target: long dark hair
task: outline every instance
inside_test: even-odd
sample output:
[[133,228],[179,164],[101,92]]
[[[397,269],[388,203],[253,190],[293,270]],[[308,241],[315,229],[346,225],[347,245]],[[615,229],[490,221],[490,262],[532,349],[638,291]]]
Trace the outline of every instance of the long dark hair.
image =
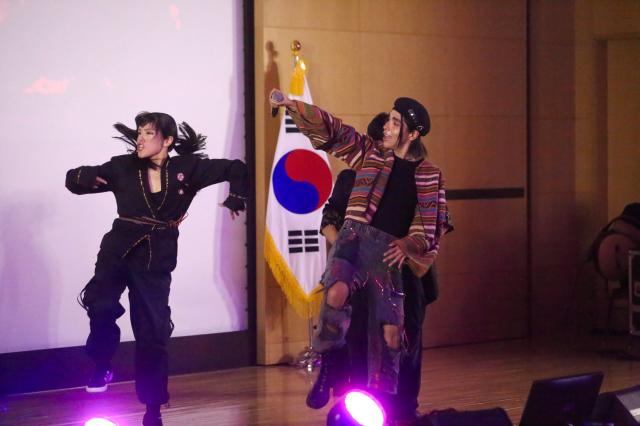
[[[132,153],[136,151],[137,147],[137,138],[138,134],[137,129],[148,124],[153,124],[156,130],[160,132],[164,138],[173,137],[173,143],[168,147],[168,151],[174,149],[179,155],[192,154],[204,158],[206,154],[199,152],[205,148],[206,144],[206,136],[195,132],[186,122],[182,122],[178,127],[175,120],[169,114],[158,112],[141,112],[135,117],[136,129],[132,129],[119,122],[114,124],[114,128],[122,135],[113,137],[124,142],[129,146],[128,151]],[[180,134],[178,137],[178,128]]]
[[384,135],[384,126],[389,119],[389,114],[385,112],[380,112],[372,119],[367,128],[367,134],[374,140],[379,141],[383,139]]
[[[408,156],[414,159],[419,160],[426,159],[428,155],[428,152],[421,140],[420,134],[416,139],[411,142],[407,152]],[[406,123],[405,119],[401,115],[401,127],[400,132],[398,138],[401,141],[404,135],[405,123]]]

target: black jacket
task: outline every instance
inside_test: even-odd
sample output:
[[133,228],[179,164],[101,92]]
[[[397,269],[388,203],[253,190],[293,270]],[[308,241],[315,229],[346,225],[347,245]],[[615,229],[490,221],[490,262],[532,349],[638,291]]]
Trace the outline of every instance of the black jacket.
[[[115,195],[119,218],[114,220],[112,229],[103,237],[100,247],[100,252],[107,252],[123,257],[135,246],[142,243],[148,243],[149,251],[148,270],[171,272],[176,267],[178,230],[176,224],[185,214],[197,192],[204,187],[224,181],[230,182],[230,193],[245,198],[248,192],[248,175],[246,166],[241,160],[207,159],[190,154],[171,157],[161,169],[161,194],[157,205],[153,202],[148,184],[147,171],[147,163],[140,161],[135,153],[113,157],[110,161],[98,166],[82,166],[68,171],[66,175],[66,186],[73,194],[87,194],[111,191]],[[148,224],[135,223],[121,218],[143,218]],[[107,184],[94,188],[97,176],[106,180]]]

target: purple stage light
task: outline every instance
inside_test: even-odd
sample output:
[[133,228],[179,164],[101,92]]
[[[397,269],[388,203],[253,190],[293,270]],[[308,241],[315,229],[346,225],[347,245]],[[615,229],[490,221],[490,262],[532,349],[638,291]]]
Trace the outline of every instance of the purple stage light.
[[99,417],[94,417],[85,422],[85,426],[117,426],[117,423],[111,421],[105,418]]
[[352,418],[362,425],[369,426],[381,426],[384,424],[385,418],[384,412],[382,406],[372,396],[365,392],[359,391],[350,391],[345,397],[345,406]]
[[344,398],[334,405],[328,413],[326,426],[384,426],[386,416],[382,405],[373,396],[366,392],[360,390],[348,391]]

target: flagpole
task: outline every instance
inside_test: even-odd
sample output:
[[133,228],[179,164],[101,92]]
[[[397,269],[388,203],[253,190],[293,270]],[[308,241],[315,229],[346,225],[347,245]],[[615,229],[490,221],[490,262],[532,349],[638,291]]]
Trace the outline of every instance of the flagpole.
[[[308,344],[298,356],[294,362],[294,365],[301,369],[303,369],[308,373],[312,373],[315,367],[319,365],[320,359],[319,354],[314,351],[312,345],[312,341],[314,328],[313,323],[313,319],[311,316],[308,320]],[[302,47],[300,40],[293,40],[290,45],[294,71],[300,60],[300,56],[299,53]],[[304,62],[303,64],[302,63],[304,69]]]
[[[310,141],[297,127],[291,118],[286,113],[279,116],[281,124],[275,151],[267,207],[264,251],[266,262],[295,312],[308,320],[308,344],[290,364],[311,373],[319,364],[319,355],[311,348],[314,329],[313,317],[316,313],[320,295],[316,288],[326,262],[326,249],[323,238],[319,231],[321,219],[321,208],[330,195],[332,183],[331,169],[326,153],[313,150]],[[300,53],[302,46],[298,40],[293,40],[290,45],[293,64],[293,72],[288,90],[292,98],[313,104],[306,78],[306,64]],[[293,187],[291,183],[300,179],[310,183],[315,191]],[[293,180],[288,169],[301,171]],[[291,197],[291,191],[299,191],[295,197]]]

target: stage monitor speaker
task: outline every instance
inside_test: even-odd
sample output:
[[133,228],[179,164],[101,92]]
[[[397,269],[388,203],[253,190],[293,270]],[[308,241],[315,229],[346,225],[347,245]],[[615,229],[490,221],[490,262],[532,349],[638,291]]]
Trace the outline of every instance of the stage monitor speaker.
[[560,426],[569,424],[576,425],[583,425],[592,415],[597,399],[603,378],[603,372],[594,372],[568,376],[535,380],[532,384],[522,415],[519,426]]
[[468,411],[458,411],[454,409],[438,410],[432,412],[424,416],[418,424],[424,426],[514,426],[504,409],[500,408],[491,409]]
[[635,426],[640,425],[640,386],[636,386],[618,391],[604,393],[599,395],[592,417],[592,421],[603,423],[612,423],[618,426]]

